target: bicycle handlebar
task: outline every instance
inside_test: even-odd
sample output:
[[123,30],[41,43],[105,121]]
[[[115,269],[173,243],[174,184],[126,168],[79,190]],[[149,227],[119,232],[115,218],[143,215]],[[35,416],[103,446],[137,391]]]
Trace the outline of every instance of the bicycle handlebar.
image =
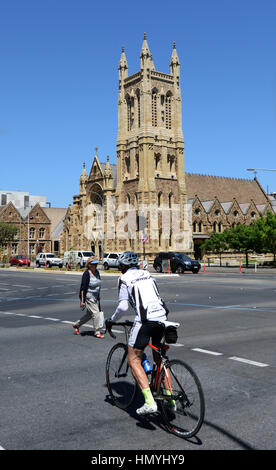
[[[127,327],[132,327],[134,323],[134,322],[127,320],[123,322],[118,322],[108,321],[108,322],[110,326],[108,329],[106,326],[106,330],[105,333],[108,332],[112,338],[116,339],[116,337],[112,331],[112,327],[113,325]],[[107,324],[107,321],[106,322]]]

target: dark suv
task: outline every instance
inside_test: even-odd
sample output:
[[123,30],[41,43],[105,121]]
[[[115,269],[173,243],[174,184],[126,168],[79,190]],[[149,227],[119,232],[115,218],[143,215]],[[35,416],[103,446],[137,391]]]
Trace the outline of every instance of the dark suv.
[[153,264],[154,269],[158,272],[168,271],[168,261],[170,261],[170,268],[172,273],[183,273],[186,271],[191,271],[194,273],[198,273],[202,265],[196,260],[191,259],[190,257],[185,254],[178,252],[160,252],[156,257]]

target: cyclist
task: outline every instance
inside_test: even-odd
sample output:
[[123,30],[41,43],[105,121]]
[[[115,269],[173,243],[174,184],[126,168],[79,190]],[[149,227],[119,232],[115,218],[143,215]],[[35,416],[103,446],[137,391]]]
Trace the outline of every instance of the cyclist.
[[[139,260],[138,255],[134,252],[127,251],[119,255],[118,259],[119,265],[122,275],[119,279],[118,284],[118,305],[114,313],[110,319],[106,321],[107,330],[110,326],[110,321],[116,321],[127,312],[130,303],[136,314],[134,324],[130,332],[128,348],[128,360],[132,373],[138,384],[141,390],[145,400],[144,406],[136,410],[138,415],[142,415],[157,412],[157,404],[154,399],[150,390],[148,378],[141,363],[143,352],[152,337],[152,344],[158,347],[162,338],[164,329],[162,322],[166,320],[168,312],[167,308],[160,296],[155,281],[152,277],[149,272],[139,269]],[[156,356],[155,362],[159,361]]]

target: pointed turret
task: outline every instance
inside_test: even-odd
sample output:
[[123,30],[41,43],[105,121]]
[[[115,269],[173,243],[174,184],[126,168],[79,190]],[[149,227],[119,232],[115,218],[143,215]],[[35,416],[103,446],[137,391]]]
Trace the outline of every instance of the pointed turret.
[[80,178],[80,194],[85,194],[85,185],[88,179],[88,177],[85,166],[85,161],[83,164],[83,169]]
[[171,75],[175,75],[179,77],[180,69],[180,63],[179,58],[176,49],[175,41],[173,44],[173,49],[171,57],[170,66]]
[[144,38],[140,55],[140,59],[141,69],[144,69],[155,70],[155,68],[151,52],[150,52],[148,44],[146,38],[146,33],[144,33]]
[[120,60],[118,69],[119,71],[119,82],[127,77],[128,77],[128,65],[126,57],[124,50],[124,46],[122,46],[122,51]]

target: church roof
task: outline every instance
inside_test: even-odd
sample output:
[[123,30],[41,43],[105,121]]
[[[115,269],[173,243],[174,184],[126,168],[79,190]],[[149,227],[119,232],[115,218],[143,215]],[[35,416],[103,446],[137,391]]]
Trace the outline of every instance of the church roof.
[[186,182],[187,194],[189,199],[193,198],[197,195],[201,201],[209,201],[217,197],[221,203],[231,201],[234,197],[238,202],[240,204],[244,204],[248,203],[253,199],[256,204],[265,204],[269,201],[267,197],[260,185],[256,179],[251,180],[247,179],[234,178],[217,176],[204,175],[200,174],[186,173]]

